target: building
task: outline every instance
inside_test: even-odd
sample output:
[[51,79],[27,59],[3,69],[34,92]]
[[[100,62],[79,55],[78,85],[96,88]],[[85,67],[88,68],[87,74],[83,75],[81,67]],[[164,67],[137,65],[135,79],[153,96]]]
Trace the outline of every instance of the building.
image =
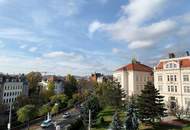
[[0,77],[0,102],[5,104],[9,104],[14,102],[18,96],[22,95],[26,95],[27,97],[28,93],[28,84],[26,79],[24,75],[7,75],[1,74]]
[[184,108],[186,108],[189,104],[190,106],[190,57],[188,52],[187,51],[187,55],[182,57],[178,57],[176,58],[174,53],[169,54],[169,58],[165,59],[161,59],[158,64],[154,67],[154,83],[156,88],[160,90],[160,94],[164,96],[165,103],[170,104],[170,107],[174,107],[178,102],[178,105]]
[[146,81],[153,81],[153,72],[152,68],[141,63],[135,60],[133,60],[132,63],[131,63],[120,68],[115,71],[114,70],[113,76],[115,81],[116,80],[121,84],[121,88],[125,91],[126,95],[130,96],[132,95],[136,95],[140,94],[141,90],[144,89],[144,85],[148,82]]
[[48,88],[48,82],[53,82],[55,86],[54,91],[56,94],[62,93],[64,90],[64,78],[63,77],[53,76],[44,76],[41,82],[39,82],[39,86],[41,86],[42,90],[45,89],[47,90]]

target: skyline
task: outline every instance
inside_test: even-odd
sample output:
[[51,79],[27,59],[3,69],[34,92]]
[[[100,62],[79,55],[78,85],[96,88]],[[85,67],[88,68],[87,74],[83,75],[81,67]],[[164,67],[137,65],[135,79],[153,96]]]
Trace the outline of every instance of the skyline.
[[128,1],[122,0],[95,0],[91,1],[85,0],[53,0],[55,1],[47,0],[21,0],[23,1],[15,0],[10,1],[6,0],[0,0],[0,72],[7,73],[26,73],[32,71],[44,71],[64,75],[70,73],[76,75],[86,75],[95,72],[110,73],[117,68],[130,62],[133,57],[135,57],[143,63],[151,66],[158,62],[160,58],[168,57],[167,56],[169,52],[173,52],[179,55],[185,54],[185,51],[188,51],[190,47],[190,39],[188,39],[188,35],[190,32],[190,1],[180,0],[182,1],[160,0],[154,0],[150,1],[144,0],[133,0]]

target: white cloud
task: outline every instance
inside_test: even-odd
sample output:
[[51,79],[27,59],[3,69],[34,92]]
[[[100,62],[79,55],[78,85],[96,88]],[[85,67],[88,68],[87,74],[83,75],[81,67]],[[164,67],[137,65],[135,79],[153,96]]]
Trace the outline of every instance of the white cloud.
[[36,50],[39,48],[35,47],[33,47],[29,48],[29,51],[32,52],[38,51]]
[[129,3],[129,4],[122,6],[122,11],[124,12],[124,16],[125,16],[129,17],[127,18],[129,23],[134,24],[141,24],[141,23],[151,19],[151,18],[156,17],[168,0],[150,0],[152,1],[146,0],[130,0]]
[[128,47],[131,49],[133,49],[144,48],[149,47],[153,45],[153,42],[149,41],[133,41],[135,42],[131,42]]
[[103,27],[103,24],[96,20],[92,22],[89,26],[88,30],[90,34],[92,34],[99,29]]
[[25,44],[21,45],[19,47],[20,49],[24,49],[28,46]]
[[4,48],[5,47],[5,43],[4,45],[3,41],[0,40],[0,48]]

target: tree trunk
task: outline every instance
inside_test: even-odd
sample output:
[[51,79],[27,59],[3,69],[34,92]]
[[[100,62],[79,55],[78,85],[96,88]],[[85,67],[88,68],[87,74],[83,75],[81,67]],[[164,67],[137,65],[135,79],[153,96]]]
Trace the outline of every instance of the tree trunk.
[[28,129],[29,130],[30,129],[29,126],[30,128],[29,123],[29,119],[27,124],[28,126],[27,125]]

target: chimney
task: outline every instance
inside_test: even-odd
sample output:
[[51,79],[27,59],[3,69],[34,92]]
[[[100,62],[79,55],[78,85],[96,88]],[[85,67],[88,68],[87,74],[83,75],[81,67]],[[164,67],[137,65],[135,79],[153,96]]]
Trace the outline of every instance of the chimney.
[[175,54],[173,53],[169,53],[169,58],[172,59],[170,58],[175,58]]
[[186,56],[190,56],[189,51],[186,51]]

